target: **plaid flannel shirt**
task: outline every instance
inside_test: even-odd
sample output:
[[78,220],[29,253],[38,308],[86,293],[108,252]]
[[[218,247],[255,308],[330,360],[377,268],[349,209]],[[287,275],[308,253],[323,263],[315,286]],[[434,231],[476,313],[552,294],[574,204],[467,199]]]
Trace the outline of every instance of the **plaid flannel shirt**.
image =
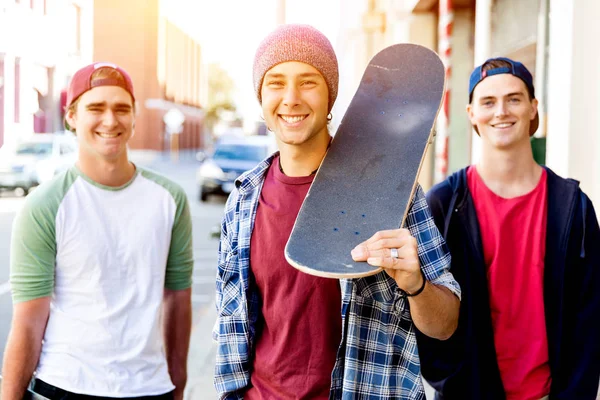
[[[420,366],[414,329],[405,295],[384,271],[365,278],[340,281],[342,293],[342,338],[332,376],[330,399],[425,399],[424,390],[420,376]],[[268,169],[275,156],[271,156],[256,167],[239,177],[234,190],[227,201],[221,229],[216,287],[217,320],[213,332],[213,338],[217,343],[217,351],[214,383],[220,399],[241,399],[249,385],[256,334],[256,326],[260,311],[260,298],[250,270],[250,241],[260,193]],[[407,227],[418,242],[419,259],[426,278],[432,283],[446,287],[460,298],[460,287],[449,271],[450,256],[445,243],[433,221],[420,185],[414,197],[407,219]]]

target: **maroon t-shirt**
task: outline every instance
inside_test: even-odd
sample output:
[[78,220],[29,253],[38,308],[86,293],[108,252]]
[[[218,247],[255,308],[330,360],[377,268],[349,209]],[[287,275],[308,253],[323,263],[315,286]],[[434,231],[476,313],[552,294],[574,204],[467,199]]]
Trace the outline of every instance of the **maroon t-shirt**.
[[332,373],[341,337],[341,292],[338,280],[316,277],[301,272],[293,267],[285,260],[284,249],[300,208],[314,177],[288,177],[279,170],[279,157],[276,157],[267,174],[261,194],[251,240],[250,263],[262,301],[262,319],[257,330],[256,348],[251,375],[252,386],[245,395],[244,399],[328,399]]

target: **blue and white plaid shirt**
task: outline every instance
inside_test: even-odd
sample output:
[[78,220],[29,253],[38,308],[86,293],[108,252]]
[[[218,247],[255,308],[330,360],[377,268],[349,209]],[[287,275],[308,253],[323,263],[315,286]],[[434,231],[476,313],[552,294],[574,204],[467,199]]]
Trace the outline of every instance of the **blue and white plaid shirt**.
[[[407,300],[392,278],[383,272],[364,278],[340,281],[342,294],[342,339],[333,371],[330,395],[330,399],[424,399],[424,391],[420,375],[420,366],[415,335]],[[241,399],[249,385],[256,335],[256,326],[260,311],[260,298],[250,270],[250,241],[260,193],[266,174],[274,155],[237,179],[236,188],[227,201],[222,227],[216,285],[217,320],[212,335],[218,344],[215,372],[215,386],[220,399]],[[418,253],[421,265],[427,279],[432,283],[446,287],[460,297],[460,287],[449,271],[450,256],[445,243],[433,221],[422,190],[419,185],[407,218],[407,227],[418,242]]]

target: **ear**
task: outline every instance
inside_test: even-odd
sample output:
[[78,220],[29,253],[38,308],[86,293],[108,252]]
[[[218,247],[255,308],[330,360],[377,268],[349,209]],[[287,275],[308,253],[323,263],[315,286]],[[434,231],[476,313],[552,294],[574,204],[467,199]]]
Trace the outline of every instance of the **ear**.
[[475,126],[474,116],[473,107],[471,103],[467,104],[466,109],[467,115],[472,125]]
[[531,102],[532,109],[531,112],[530,116],[530,120],[533,120],[538,112],[538,107],[539,103],[537,99],[533,99]]
[[67,110],[67,112],[65,116],[65,119],[69,125],[73,130],[74,132],[76,129],[76,113],[72,110]]
[[473,107],[471,103],[469,103],[468,105],[467,103],[466,109],[467,115],[473,128],[478,135],[480,135],[477,127],[476,122],[474,118],[474,114]]

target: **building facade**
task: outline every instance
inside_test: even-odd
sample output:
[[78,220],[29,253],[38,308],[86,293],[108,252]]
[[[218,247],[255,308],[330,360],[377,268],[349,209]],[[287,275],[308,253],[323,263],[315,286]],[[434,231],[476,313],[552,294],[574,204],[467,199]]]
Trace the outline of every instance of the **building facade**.
[[129,143],[132,149],[169,150],[175,142],[166,128],[163,118],[169,110],[176,109],[184,115],[185,119],[182,128],[176,139],[178,148],[201,148],[204,143],[204,113],[200,102],[202,65],[200,45],[188,35],[162,15],[159,0],[105,0],[96,2],[94,9],[94,33],[93,56],[94,61],[103,61],[115,63],[126,69],[131,75],[136,93],[136,119],[135,134]]
[[61,130],[63,111],[60,106],[65,87],[71,74],[83,63],[91,61],[91,31],[92,0],[1,0],[0,5],[0,145],[17,142],[20,137],[36,132],[53,132]]

